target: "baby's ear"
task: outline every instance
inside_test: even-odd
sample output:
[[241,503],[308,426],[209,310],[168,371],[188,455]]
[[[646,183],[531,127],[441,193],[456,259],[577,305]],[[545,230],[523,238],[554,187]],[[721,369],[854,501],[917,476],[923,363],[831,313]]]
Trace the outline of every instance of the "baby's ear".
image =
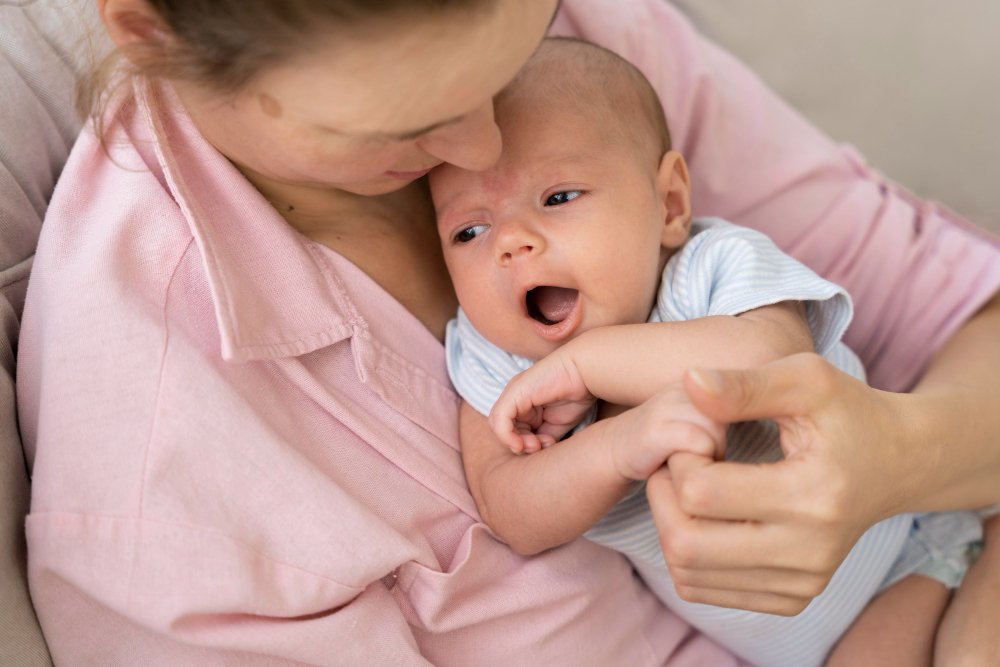
[[690,183],[686,163],[682,155],[676,151],[670,150],[662,157],[656,177],[657,194],[663,205],[664,226],[661,240],[663,247],[677,249],[687,241],[690,229],[691,213]]

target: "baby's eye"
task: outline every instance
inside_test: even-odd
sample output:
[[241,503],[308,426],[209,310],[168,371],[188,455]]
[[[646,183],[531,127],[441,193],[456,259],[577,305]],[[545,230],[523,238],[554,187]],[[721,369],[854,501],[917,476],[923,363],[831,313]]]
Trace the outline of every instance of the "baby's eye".
[[453,238],[454,242],[460,244],[468,243],[486,230],[488,226],[485,224],[477,224],[462,229],[455,234]]
[[582,191],[574,190],[558,192],[549,196],[546,200],[544,206],[559,206],[575,199],[583,194]]

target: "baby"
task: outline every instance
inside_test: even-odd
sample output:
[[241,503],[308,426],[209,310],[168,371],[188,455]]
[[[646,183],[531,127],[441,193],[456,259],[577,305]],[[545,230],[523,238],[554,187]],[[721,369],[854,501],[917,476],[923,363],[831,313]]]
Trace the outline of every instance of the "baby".
[[[692,219],[688,175],[683,157],[671,148],[666,122],[655,92],[638,70],[610,52],[576,40],[548,40],[494,104],[503,139],[502,157],[489,171],[470,172],[446,164],[429,175],[444,255],[461,307],[446,336],[449,373],[463,399],[462,450],[469,484],[485,522],[516,550],[531,554],[583,536],[622,552],[665,605],[748,661],[769,667],[821,665],[846,631],[838,650],[845,661],[867,656],[868,634],[847,632],[860,614],[875,622],[918,607],[928,609],[934,628],[967,567],[970,544],[981,538],[981,523],[972,512],[895,517],[879,523],[862,536],[821,595],[795,618],[688,603],[677,595],[664,562],[642,483],[674,453],[681,450],[746,462],[770,462],[782,457],[776,430],[770,422],[739,424],[726,433],[692,408],[679,382],[687,367],[746,368],[797,352],[813,349],[839,368],[863,380],[861,362],[839,341],[852,316],[848,294],[778,250],[764,235],[712,218]],[[606,438],[588,437],[587,424],[629,408],[649,411],[654,396],[660,421],[646,432]],[[873,597],[919,573],[942,582],[883,599],[895,602],[864,609]],[[615,428],[611,419],[591,428]]]

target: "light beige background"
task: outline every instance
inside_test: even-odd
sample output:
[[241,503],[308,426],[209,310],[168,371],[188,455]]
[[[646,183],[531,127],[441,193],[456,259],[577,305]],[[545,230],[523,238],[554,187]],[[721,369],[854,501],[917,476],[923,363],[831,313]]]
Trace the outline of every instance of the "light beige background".
[[1000,233],[1000,3],[996,0],[840,0],[833,2],[794,0],[673,0],[703,32],[748,63],[771,86],[835,139],[857,145],[873,166],[924,197],[940,200],[971,219]]

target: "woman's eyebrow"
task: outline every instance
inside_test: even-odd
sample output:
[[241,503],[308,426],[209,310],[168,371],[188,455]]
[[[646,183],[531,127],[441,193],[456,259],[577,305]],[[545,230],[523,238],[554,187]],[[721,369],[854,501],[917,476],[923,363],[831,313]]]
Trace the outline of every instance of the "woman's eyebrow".
[[316,125],[315,127],[327,132],[349,137],[359,137],[369,139],[392,140],[409,140],[449,124],[460,121],[464,116],[464,114],[436,122],[427,126],[412,130],[396,132],[382,132],[378,131],[368,132],[352,132],[343,130],[325,125]]
[[457,122],[463,118],[465,114],[461,115],[437,122],[427,126],[413,130],[394,133],[375,133],[371,136],[382,138],[387,138],[399,140],[405,140],[412,139],[449,124]]

